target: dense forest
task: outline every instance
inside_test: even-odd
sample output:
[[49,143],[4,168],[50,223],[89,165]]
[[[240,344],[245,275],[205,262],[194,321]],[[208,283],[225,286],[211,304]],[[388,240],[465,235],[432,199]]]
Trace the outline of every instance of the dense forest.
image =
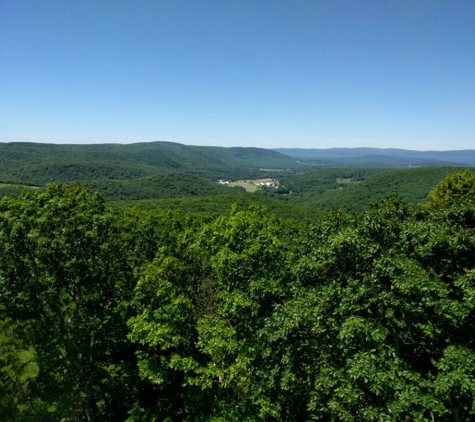
[[9,422],[26,421],[382,421],[469,421],[475,418],[475,259],[475,176],[469,170],[448,175],[431,190],[424,204],[410,204],[394,192],[359,214],[334,211],[313,219],[281,218],[259,206],[234,207],[225,215],[111,206],[103,196],[80,185],[49,184],[45,190],[25,191],[17,198],[4,197],[0,202],[0,420]]
[[[162,210],[171,208],[213,217],[227,214],[233,202],[242,205],[259,204],[280,217],[309,220],[332,210],[340,209],[346,212],[362,212],[394,191],[398,192],[404,201],[412,203],[426,202],[429,191],[448,174],[463,170],[464,167],[454,167],[463,157],[470,161],[473,151],[454,151],[423,153],[415,151],[370,149],[282,150],[289,155],[262,148],[227,148],[191,146],[167,142],[154,142],[124,145],[116,144],[90,145],[64,145],[21,143],[0,143],[0,197],[18,197],[24,188],[30,191],[43,190],[48,182],[58,182],[71,185],[78,181],[92,193],[99,191],[112,203],[118,207]],[[399,168],[397,163],[382,159],[374,165],[356,158],[382,155],[405,159],[439,157],[438,163],[449,162],[451,167],[427,167]],[[248,178],[248,185],[267,178],[276,182],[272,188],[257,187],[255,193],[247,192],[240,185],[232,187],[217,182],[237,181]],[[326,161],[333,156],[341,160],[331,164],[319,164],[312,161],[317,157]]]
[[[330,210],[339,209],[349,212],[361,212],[367,209],[371,203],[381,201],[384,197],[393,192],[397,192],[405,202],[417,203],[426,201],[428,194],[434,186],[448,175],[464,169],[451,167],[429,167],[402,169],[372,168],[355,168],[335,168],[315,171],[282,178],[284,198],[292,202],[304,204],[325,212]],[[271,195],[278,198],[279,190]],[[291,195],[285,194],[292,191]]]
[[68,182],[80,180],[106,179],[121,180],[134,179],[156,174],[175,173],[185,173],[210,179],[266,177],[278,173],[302,171],[309,167],[290,157],[269,149],[235,147],[231,148],[191,146],[168,142],[152,142],[125,145],[115,144],[73,145],[65,145],[22,143],[0,143],[0,182],[33,185],[42,185],[49,182]]

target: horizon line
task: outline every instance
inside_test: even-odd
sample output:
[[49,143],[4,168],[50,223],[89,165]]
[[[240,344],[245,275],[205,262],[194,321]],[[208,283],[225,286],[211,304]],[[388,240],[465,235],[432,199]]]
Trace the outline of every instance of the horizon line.
[[228,146],[204,144],[189,144],[181,142],[157,140],[151,141],[146,141],[128,142],[130,141],[116,142],[58,142],[52,141],[48,142],[40,141],[29,141],[25,140],[19,141],[8,141],[0,140],[0,144],[30,144],[47,145],[70,146],[91,146],[114,145],[129,145],[144,144],[163,143],[174,144],[192,147],[232,148],[250,148],[270,150],[330,150],[334,149],[345,150],[363,149],[388,150],[411,151],[420,152],[442,152],[465,151],[475,151],[475,148],[451,149],[415,149],[392,147],[359,146],[349,147],[336,146],[332,147],[270,147],[250,146],[234,145]]

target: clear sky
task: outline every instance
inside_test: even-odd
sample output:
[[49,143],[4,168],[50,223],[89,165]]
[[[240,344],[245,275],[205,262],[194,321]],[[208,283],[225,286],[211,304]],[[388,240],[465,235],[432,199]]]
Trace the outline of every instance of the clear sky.
[[369,146],[426,150],[475,149],[475,0],[273,0],[0,0],[0,142],[21,141],[67,143],[145,142],[159,140],[199,145],[320,148]]

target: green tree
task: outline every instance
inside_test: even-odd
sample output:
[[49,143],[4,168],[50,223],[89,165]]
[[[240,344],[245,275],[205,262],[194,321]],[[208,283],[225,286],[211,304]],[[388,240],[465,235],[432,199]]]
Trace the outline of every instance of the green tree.
[[38,374],[38,365],[36,361],[36,354],[34,348],[30,345],[18,334],[28,330],[28,326],[15,323],[8,319],[0,321],[0,414],[3,420],[29,420],[37,419],[45,410],[42,406],[41,401],[36,400],[34,387],[30,382],[35,379]]
[[474,412],[471,362],[473,351],[473,255],[475,251],[474,226],[474,211],[470,204],[456,204],[446,209],[431,211],[409,207],[393,196],[374,206],[363,215],[345,220],[336,215],[319,224],[312,232],[313,242],[308,242],[295,269],[297,276],[298,294],[279,306],[269,322],[273,329],[274,353],[299,355],[300,360],[295,366],[296,359],[280,359],[281,369],[288,368],[289,378],[309,387],[300,389],[305,396],[311,420],[472,420]]
[[[18,376],[25,378],[37,402],[43,404],[43,416],[38,415],[35,420],[83,420],[92,421],[125,419],[133,392],[135,372],[134,352],[126,338],[126,321],[130,315],[128,303],[134,286],[134,245],[128,232],[133,231],[135,222],[107,209],[103,197],[98,194],[91,195],[79,185],[64,189],[59,185],[50,185],[44,193],[25,193],[18,199],[2,199],[0,206],[0,317],[8,332],[15,328],[24,358],[17,353],[17,364],[29,358],[39,370]],[[22,420],[20,410],[8,420]],[[124,395],[125,385],[130,391]]]
[[434,187],[429,194],[430,205],[434,207],[446,207],[459,201],[465,199],[471,199],[475,198],[475,176],[468,168],[464,172],[456,173],[448,176]]
[[266,352],[263,336],[267,318],[272,312],[274,304],[281,301],[290,287],[288,268],[292,255],[285,237],[284,225],[277,218],[266,216],[260,208],[247,212],[235,211],[230,217],[222,217],[197,232],[183,235],[176,245],[161,249],[154,262],[143,269],[136,293],[137,316],[130,321],[133,339],[142,345],[139,355],[139,366],[143,377],[161,386],[164,392],[172,390],[178,391],[175,410],[168,409],[174,417],[187,420],[258,420],[262,418],[279,417],[281,410],[278,402],[273,402],[261,392],[263,377],[267,381],[263,364]]
[[115,420],[144,421],[290,421],[313,420],[344,421],[416,420],[469,421],[475,417],[475,261],[475,209],[466,194],[452,195],[450,203],[429,207],[406,205],[394,194],[359,216],[335,212],[312,224],[289,222],[266,214],[262,208],[239,211],[207,222],[178,211],[121,213],[108,209],[101,195],[90,195],[80,185],[65,189],[52,184],[44,193],[25,193],[18,199],[0,200],[0,410],[4,421]]

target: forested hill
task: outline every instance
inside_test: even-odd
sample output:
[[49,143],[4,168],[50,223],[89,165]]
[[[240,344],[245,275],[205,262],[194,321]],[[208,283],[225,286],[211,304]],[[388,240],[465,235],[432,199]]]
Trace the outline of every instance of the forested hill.
[[[324,212],[336,209],[340,209],[347,212],[361,212],[366,210],[370,204],[378,202],[392,192],[397,192],[404,201],[412,203],[426,202],[428,195],[434,186],[450,174],[463,171],[463,168],[451,167],[427,167],[403,169],[359,168],[334,168],[314,171],[282,178],[281,182],[283,197],[289,201],[305,204]],[[278,191],[271,196],[278,196]],[[290,191],[293,194],[285,194]]]
[[418,151],[399,149],[359,148],[340,148],[318,149],[280,148],[274,150],[302,161],[319,164],[336,165],[354,165],[369,166],[373,165],[380,166],[440,166],[444,165],[467,166],[475,166],[475,150],[432,151]]
[[231,148],[191,146],[167,142],[153,142],[124,145],[116,144],[74,145],[39,144],[35,143],[0,143],[0,182],[42,185],[48,182],[60,181],[65,182],[77,180],[108,179],[131,179],[159,173],[186,173],[208,178],[234,178],[264,176],[277,171],[304,168],[295,159],[272,150],[256,148]]
[[127,200],[131,201],[145,199],[171,198],[182,197],[209,196],[234,193],[239,192],[245,192],[243,188],[239,187],[231,188],[203,178],[187,174],[175,173],[168,174],[157,174],[129,180],[119,180],[97,179],[84,182],[86,186],[91,192],[99,191],[110,200]]

